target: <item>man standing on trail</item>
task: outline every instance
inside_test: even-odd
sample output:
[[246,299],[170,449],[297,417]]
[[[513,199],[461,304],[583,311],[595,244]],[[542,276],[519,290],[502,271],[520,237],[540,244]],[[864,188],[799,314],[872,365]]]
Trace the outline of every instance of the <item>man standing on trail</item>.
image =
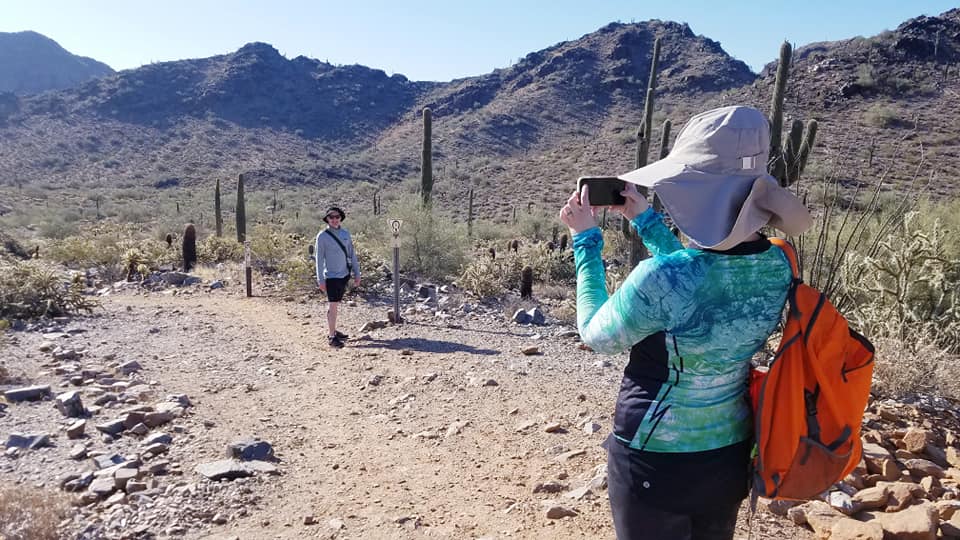
[[328,342],[331,347],[342,348],[348,336],[337,330],[338,307],[347,288],[351,275],[354,279],[354,287],[360,287],[360,268],[354,247],[349,232],[340,226],[345,217],[344,211],[337,207],[330,207],[326,212],[323,220],[329,226],[319,232],[315,240],[316,276],[319,289],[327,295],[328,303],[327,319],[328,325]]

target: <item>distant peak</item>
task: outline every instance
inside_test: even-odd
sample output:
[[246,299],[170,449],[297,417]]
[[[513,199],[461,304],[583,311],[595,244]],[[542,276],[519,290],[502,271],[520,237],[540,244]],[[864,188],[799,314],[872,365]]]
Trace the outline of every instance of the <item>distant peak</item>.
[[278,50],[270,44],[262,42],[252,42],[245,45],[236,51],[237,54],[253,54],[262,55],[264,54],[280,56],[280,54]]

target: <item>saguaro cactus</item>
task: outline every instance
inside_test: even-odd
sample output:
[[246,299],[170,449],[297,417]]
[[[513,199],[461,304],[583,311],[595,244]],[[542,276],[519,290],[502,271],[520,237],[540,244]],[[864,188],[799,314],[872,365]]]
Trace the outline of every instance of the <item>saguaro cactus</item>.
[[[635,161],[635,168],[640,168],[647,165],[652,128],[655,88],[661,45],[661,41],[659,37],[655,39],[652,54],[651,67],[645,99],[643,120],[637,134],[638,140]],[[628,220],[624,219],[621,223],[621,231],[630,242],[629,249],[629,258],[631,267],[636,266],[642,258],[646,256],[646,251],[638,234],[632,229]],[[640,188],[642,192],[646,194],[645,188]]]
[[423,128],[422,151],[421,174],[421,193],[423,206],[429,206],[431,202],[431,198],[433,185],[432,164],[432,123],[431,110],[428,108],[423,108]]
[[783,106],[793,47],[785,41],[781,46],[778,66],[775,79],[774,90],[771,102],[769,163],[767,168],[770,175],[776,178],[784,188],[798,181],[804,169],[811,150],[814,144],[818,125],[816,121],[811,119],[804,130],[803,122],[797,119],[792,122],[790,132],[786,140],[782,139],[783,123]]
[[188,224],[185,228],[182,243],[182,249],[183,267],[185,272],[189,272],[196,264],[197,260],[196,239],[196,232],[194,224]]
[[244,179],[243,174],[239,174],[238,180],[236,210],[236,218],[237,240],[241,244],[245,241],[246,225],[244,189]]
[[222,237],[222,227],[223,223],[222,216],[221,199],[220,180],[217,178],[215,189],[215,233],[217,238]]
[[468,193],[468,213],[467,218],[468,234],[468,238],[472,238],[473,232],[474,206],[474,190],[471,188]]
[[669,153],[669,138],[672,125],[670,120],[665,120],[662,126],[660,146],[659,159],[665,159]]

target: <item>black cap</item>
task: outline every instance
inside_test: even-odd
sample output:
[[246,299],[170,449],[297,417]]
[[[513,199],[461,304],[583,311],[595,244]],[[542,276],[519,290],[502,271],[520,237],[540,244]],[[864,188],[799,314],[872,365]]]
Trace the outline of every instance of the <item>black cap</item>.
[[336,212],[339,214],[341,222],[345,219],[345,214],[343,210],[335,206],[331,206],[333,207],[328,208],[324,216],[323,221],[328,223],[327,218],[331,213]]

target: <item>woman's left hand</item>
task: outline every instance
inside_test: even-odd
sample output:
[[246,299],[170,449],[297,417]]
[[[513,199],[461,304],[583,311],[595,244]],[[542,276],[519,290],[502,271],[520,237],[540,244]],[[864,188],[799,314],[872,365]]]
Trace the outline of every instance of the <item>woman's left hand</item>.
[[579,233],[597,226],[593,207],[589,205],[589,197],[588,186],[584,186],[581,192],[574,191],[560,212],[559,219],[570,228],[572,234]]

